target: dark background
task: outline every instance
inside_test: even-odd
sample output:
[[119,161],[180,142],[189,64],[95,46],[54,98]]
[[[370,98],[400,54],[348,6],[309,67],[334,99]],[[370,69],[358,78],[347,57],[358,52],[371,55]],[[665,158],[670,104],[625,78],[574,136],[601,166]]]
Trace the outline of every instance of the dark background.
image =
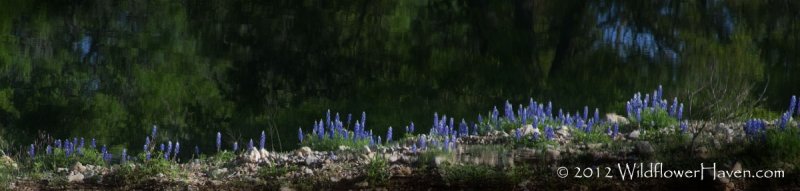
[[42,132],[61,138],[71,136],[96,137],[101,144],[115,145],[114,149],[140,147],[153,124],[160,126],[160,141],[179,140],[189,147],[213,148],[215,132],[222,131],[228,144],[237,139],[241,144],[266,129],[270,145],[282,150],[296,147],[298,126],[309,130],[314,120],[319,120],[327,109],[357,118],[363,110],[368,114],[367,126],[382,135],[390,125],[398,132],[412,120],[422,132],[427,132],[434,112],[470,120],[509,99],[516,106],[531,98],[543,102],[551,100],[555,107],[574,112],[586,105],[604,112],[624,112],[624,101],[637,91],[650,92],[663,83],[667,97],[678,97],[688,104],[687,114],[693,119],[741,119],[784,111],[790,96],[799,89],[800,2],[789,0],[767,1],[658,1],[430,0],[387,1],[379,0],[202,0],[196,1],[144,0],[1,0],[0,5],[0,125],[5,145],[30,144]]

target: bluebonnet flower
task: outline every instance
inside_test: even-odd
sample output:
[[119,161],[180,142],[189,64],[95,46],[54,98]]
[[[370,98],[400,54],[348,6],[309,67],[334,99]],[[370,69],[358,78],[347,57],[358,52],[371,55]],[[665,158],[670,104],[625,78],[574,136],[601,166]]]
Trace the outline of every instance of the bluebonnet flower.
[[370,136],[369,141],[369,146],[374,146],[375,144],[375,142],[374,137]]
[[518,127],[516,130],[515,128],[515,135],[516,141],[520,141],[521,137],[521,133]]
[[72,151],[71,146],[69,141],[65,141],[64,145],[64,149],[66,157],[69,157],[71,155]]
[[151,152],[150,151],[146,151],[145,158],[148,162],[151,158]]
[[789,121],[791,117],[789,112],[787,112],[783,114],[779,120],[779,122],[778,123],[782,131],[783,130],[784,130]]
[[199,157],[200,155],[200,151],[199,146],[196,145],[194,148],[195,152],[195,155]]
[[596,108],[594,114],[594,121],[596,122],[600,122],[599,109],[600,108]]
[[797,103],[797,99],[795,95],[793,95],[790,100],[790,104],[789,107],[788,112],[790,116],[793,115],[795,107],[796,107]]
[[445,138],[442,147],[444,151],[448,151],[449,149],[449,143],[450,139],[449,138]]
[[585,105],[583,115],[583,120],[588,120],[588,114],[589,110],[587,105],[586,107]]
[[411,149],[412,153],[417,153],[417,148],[418,150],[417,145],[418,144],[412,144],[412,145]]
[[166,150],[165,149],[165,145],[162,143],[161,142],[159,149],[160,147],[159,151],[165,152]]
[[347,120],[347,126],[349,127],[351,123],[352,118],[352,114],[350,113],[348,113]]
[[688,122],[682,122],[680,125],[681,134],[682,133],[686,133],[686,132],[688,128]]
[[426,141],[424,135],[422,136],[420,136],[418,140],[418,142],[420,146],[420,148],[424,148],[422,149],[426,148]]
[[618,123],[614,123],[613,127],[612,138],[618,137],[617,136],[619,132],[619,127]]
[[46,148],[46,154],[48,155],[52,155],[52,148],[49,144]]
[[363,128],[367,127],[365,126],[366,122],[366,114],[363,110],[362,112],[361,119],[360,123],[361,121],[361,127]]
[[96,140],[93,138],[92,137],[91,144],[91,148],[96,149]]
[[546,113],[550,116],[552,116],[552,102],[550,101],[548,101],[548,104],[546,109]]
[[248,151],[251,150],[255,149],[254,148],[254,143],[252,139],[250,139],[248,143]]
[[78,154],[78,155],[83,156],[82,148],[81,147],[77,147],[76,150]]
[[677,116],[676,116],[679,121],[682,120],[683,112],[683,107],[684,109],[682,102],[679,106],[677,113]]
[[177,156],[180,150],[180,143],[176,141],[174,151],[174,156]]
[[478,129],[479,131],[478,124],[474,124],[473,128],[472,135],[477,136],[478,134]]
[[332,123],[331,122],[331,114],[330,110],[327,110],[326,115],[325,122],[324,126],[325,125],[330,128]]
[[468,126],[465,120],[462,117],[462,120],[459,125],[459,129],[460,135],[461,137],[466,136],[468,136],[469,133]]
[[555,138],[555,134],[553,128],[552,128],[548,126],[548,127],[545,128],[545,135],[548,140],[553,140]]
[[640,108],[636,109],[636,119],[638,123],[641,123],[641,114],[642,110],[643,109]]
[[84,142],[85,144],[84,139],[85,138],[81,137],[80,142],[80,146],[79,147],[83,148],[84,146]]
[[302,129],[303,128],[298,128],[298,138],[300,143],[304,142],[303,141],[304,135]]
[[216,137],[216,141],[217,151],[219,152],[221,149],[221,143],[222,139],[221,134],[220,132],[217,132]]
[[755,139],[763,135],[764,135],[763,131],[766,131],[766,122],[762,120],[754,119],[749,119],[745,124],[744,128],[746,135],[752,139]]
[[56,149],[57,148],[62,148],[62,143],[60,139],[57,139],[55,142]]
[[494,106],[494,107],[491,114],[491,120],[496,121],[498,120],[499,116],[499,112],[496,106]]
[[388,144],[392,139],[392,134],[393,128],[391,127],[389,127],[387,133],[386,143]]
[[29,156],[33,159],[35,156],[35,148],[34,144],[31,144],[28,151]]
[[238,150],[238,142],[234,142],[233,145],[233,152],[239,151]]
[[414,121],[412,121],[409,126],[409,128],[410,132],[409,132],[410,134],[414,132],[415,132],[415,126],[413,122]]
[[478,115],[477,119],[478,123],[483,123],[483,119],[481,115],[482,114],[478,114]]
[[534,141],[538,141],[539,140],[539,136],[540,136],[538,132],[534,132],[532,137]]
[[[265,149],[265,144],[266,136],[264,130],[263,132],[262,130],[261,135],[259,142],[259,145],[260,149]],[[337,119],[338,117],[338,112],[337,114]]]
[[516,121],[515,118],[513,110],[513,107],[508,100],[506,100],[505,107],[505,116],[507,119],[508,120],[514,122],[512,121]]
[[101,148],[101,154],[103,155],[101,155],[104,161],[108,162],[108,157],[107,159],[108,155],[107,157],[108,152],[107,148],[104,144]]
[[[146,137],[145,143],[143,147],[143,150],[150,150],[148,149],[149,147],[151,142],[149,137]],[[94,145],[94,143],[92,144]],[[96,146],[92,146],[94,147]]]
[[79,146],[79,142],[77,137],[73,137],[73,142],[72,140],[73,146],[78,147]]
[[589,133],[591,132],[594,124],[593,125],[594,121],[593,120],[589,120],[585,129],[586,132]]
[[102,155],[103,159],[106,163],[110,163],[112,158],[113,158],[113,155],[110,153],[106,153]]
[[157,132],[157,126],[155,125],[153,125],[151,132],[151,136],[154,140],[156,138]]
[[[168,156],[171,155],[173,148],[173,143],[170,141],[168,141],[168,143],[166,151],[164,154],[166,155],[164,156]],[[170,157],[164,157],[167,159]]]
[[124,163],[122,164],[126,163],[127,159],[127,150],[125,149],[122,150],[121,159],[121,163]]
[[375,143],[379,144],[382,144],[383,143],[382,140],[381,136],[378,136],[377,138],[377,142]]

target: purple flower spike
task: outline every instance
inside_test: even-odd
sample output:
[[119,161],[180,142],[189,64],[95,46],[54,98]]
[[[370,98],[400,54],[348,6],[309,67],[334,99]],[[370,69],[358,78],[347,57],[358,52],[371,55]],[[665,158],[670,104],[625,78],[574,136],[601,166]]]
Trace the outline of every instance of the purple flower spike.
[[[265,149],[265,144],[266,136],[264,130],[263,132],[262,130],[261,135],[259,142],[259,148],[261,149]],[[337,114],[337,119],[338,117],[338,112]]]
[[216,143],[217,151],[218,153],[221,149],[222,137],[220,132],[217,132],[216,137]]
[[34,144],[31,144],[29,148],[28,153],[31,159],[33,159],[35,156],[35,148]]
[[155,139],[157,134],[157,126],[155,125],[153,125],[151,132],[151,137]]
[[254,143],[252,139],[250,139],[248,143],[248,149],[247,147],[248,151],[250,150],[253,150],[254,148]]
[[298,138],[300,143],[304,142],[303,141],[304,135],[302,129],[303,128],[298,128]]
[[387,144],[392,141],[392,134],[393,128],[391,127],[389,127],[387,133],[386,138],[387,136],[386,140],[386,144]]

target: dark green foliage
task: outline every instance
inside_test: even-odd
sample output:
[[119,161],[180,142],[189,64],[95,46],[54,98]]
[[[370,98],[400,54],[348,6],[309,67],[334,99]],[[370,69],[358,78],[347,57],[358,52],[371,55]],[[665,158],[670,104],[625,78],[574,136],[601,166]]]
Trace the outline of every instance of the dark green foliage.
[[774,128],[768,130],[766,133],[766,139],[763,144],[763,151],[766,151],[759,157],[762,157],[773,164],[780,162],[788,163],[796,166],[800,165],[800,130],[797,128],[788,128],[784,130]]
[[[446,184],[468,187],[499,187],[504,186],[512,180],[502,171],[483,165],[464,164],[464,165],[453,164],[449,165],[445,165],[438,170]],[[516,180],[522,179],[519,176]],[[509,171],[511,172],[518,173],[515,171]]]

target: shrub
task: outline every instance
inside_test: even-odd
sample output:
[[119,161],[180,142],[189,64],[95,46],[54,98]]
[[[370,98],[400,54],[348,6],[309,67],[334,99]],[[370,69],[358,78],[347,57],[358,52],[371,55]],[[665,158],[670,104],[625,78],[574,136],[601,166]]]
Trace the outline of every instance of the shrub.
[[448,164],[449,165],[444,165],[439,169],[439,173],[445,182],[446,183],[452,186],[479,187],[496,187],[505,185],[509,183],[506,174],[484,165],[480,165],[466,164],[462,165]]
[[383,185],[387,183],[391,175],[389,171],[389,167],[388,162],[385,158],[375,156],[365,167],[365,171],[366,179],[369,184],[373,186],[378,185]]

